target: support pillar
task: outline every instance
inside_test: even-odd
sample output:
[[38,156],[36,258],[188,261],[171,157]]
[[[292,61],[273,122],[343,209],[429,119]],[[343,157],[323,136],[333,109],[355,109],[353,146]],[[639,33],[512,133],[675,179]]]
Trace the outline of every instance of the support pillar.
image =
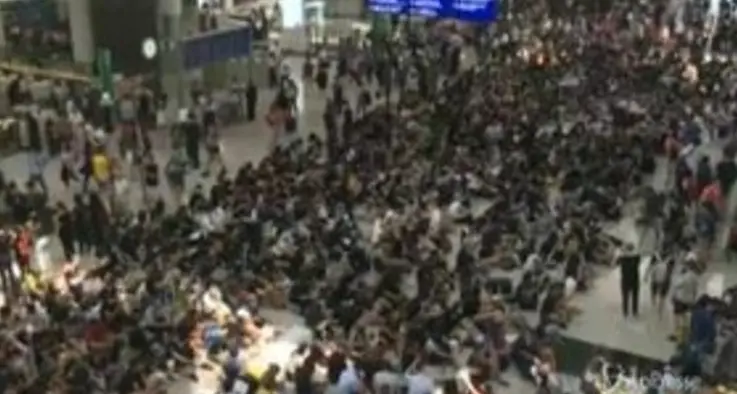
[[183,61],[182,40],[184,36],[185,26],[183,26],[183,0],[159,0],[159,35],[158,39],[159,47],[160,86],[170,99],[169,111],[172,119],[175,112],[187,105],[186,101],[185,72],[183,68]]
[[344,19],[357,19],[363,17],[364,2],[361,0],[325,0],[325,14],[326,18]]
[[5,31],[4,20],[4,16],[0,14],[0,57],[1,59],[5,59],[7,54]]
[[95,46],[93,34],[90,4],[90,0],[66,0],[72,46],[73,58],[76,63],[87,64],[93,64],[95,57]]

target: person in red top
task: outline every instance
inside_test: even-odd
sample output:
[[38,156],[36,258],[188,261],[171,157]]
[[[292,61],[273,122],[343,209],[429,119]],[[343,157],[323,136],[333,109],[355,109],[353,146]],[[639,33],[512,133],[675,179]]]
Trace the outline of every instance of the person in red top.
[[19,266],[23,272],[26,272],[30,267],[32,248],[33,250],[33,241],[31,231],[29,226],[25,226],[20,228],[16,235],[14,245],[17,261]]
[[725,203],[720,183],[717,181],[715,181],[710,184],[706,186],[699,197],[700,201],[713,204],[716,208],[722,212],[724,212],[725,208]]
[[106,324],[101,320],[99,316],[88,316],[89,320],[84,329],[84,338],[87,345],[92,348],[105,346],[108,342],[109,336],[110,333]]

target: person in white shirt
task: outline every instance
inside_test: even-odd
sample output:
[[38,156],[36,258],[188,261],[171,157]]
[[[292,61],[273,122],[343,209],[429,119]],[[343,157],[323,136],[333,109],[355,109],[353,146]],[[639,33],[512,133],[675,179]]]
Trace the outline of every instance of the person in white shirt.
[[673,312],[674,318],[675,332],[673,336],[677,340],[681,339],[685,334],[688,317],[691,308],[695,303],[699,294],[699,277],[694,267],[695,261],[687,257],[685,270],[676,280],[673,287],[672,294]]
[[424,374],[420,373],[414,374],[407,374],[407,394],[433,394],[435,390],[435,384],[433,379]]
[[376,245],[381,241],[383,234],[383,220],[380,218],[376,218],[374,221],[372,229],[371,242],[372,245]]
[[451,217],[454,221],[471,221],[472,217],[470,208],[470,204],[466,201],[460,198],[456,198],[451,204],[449,208],[449,213]]
[[438,234],[442,230],[444,217],[441,208],[434,204],[430,207],[430,221],[429,228],[431,234]]
[[662,317],[666,297],[669,291],[674,262],[672,258],[667,261],[657,254],[656,256],[649,257],[650,261],[645,277],[649,281],[650,285],[651,299],[652,305],[658,309],[659,316]]

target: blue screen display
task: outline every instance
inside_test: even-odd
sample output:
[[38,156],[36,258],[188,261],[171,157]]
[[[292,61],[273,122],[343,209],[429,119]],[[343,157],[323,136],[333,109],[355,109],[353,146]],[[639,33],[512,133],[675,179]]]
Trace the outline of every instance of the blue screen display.
[[375,13],[390,14],[415,15],[431,18],[456,19],[469,22],[482,23],[488,23],[494,21],[497,15],[497,0],[367,0],[368,9]]

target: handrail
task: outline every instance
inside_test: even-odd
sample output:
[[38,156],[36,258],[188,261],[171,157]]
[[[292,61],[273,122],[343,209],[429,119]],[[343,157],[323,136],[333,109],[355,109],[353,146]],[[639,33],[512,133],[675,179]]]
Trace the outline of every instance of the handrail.
[[0,62],[0,70],[7,72],[15,73],[51,79],[65,80],[75,82],[86,83],[90,83],[93,81],[90,77],[80,73],[57,70],[35,67],[17,63],[7,62]]

